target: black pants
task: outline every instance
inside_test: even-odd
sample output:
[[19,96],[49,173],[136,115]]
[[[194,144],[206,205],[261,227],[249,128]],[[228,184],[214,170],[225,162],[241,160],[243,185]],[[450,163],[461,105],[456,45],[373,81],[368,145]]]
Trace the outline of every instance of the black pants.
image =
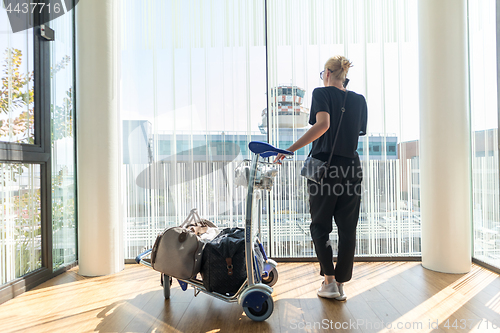
[[[333,155],[330,168],[321,185],[308,180],[308,186],[310,209],[312,221],[310,228],[311,234],[321,269],[320,275],[334,275],[337,282],[342,283],[350,280],[352,276],[353,265],[356,242],[356,229],[360,210],[362,173],[359,158],[347,158]],[[333,262],[333,253],[329,235],[332,231],[332,216],[338,228],[338,249],[337,262],[335,268]]]

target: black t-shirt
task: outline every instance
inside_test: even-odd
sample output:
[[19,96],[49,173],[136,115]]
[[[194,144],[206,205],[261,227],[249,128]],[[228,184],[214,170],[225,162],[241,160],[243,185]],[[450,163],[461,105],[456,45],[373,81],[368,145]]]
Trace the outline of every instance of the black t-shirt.
[[[316,139],[313,143],[311,154],[312,156],[326,161],[331,153],[334,139],[341,113],[341,109],[344,101],[345,92],[335,87],[331,86],[329,87],[323,87],[314,89],[312,96],[312,100],[310,112],[309,124],[314,125],[316,122],[316,116],[318,112],[327,111],[330,115],[330,127],[320,138]],[[345,111],[340,128],[334,152],[334,155],[352,158],[358,157],[357,149],[358,141],[359,136],[366,135],[367,117],[367,105],[364,96],[348,90],[347,99],[345,105]]]

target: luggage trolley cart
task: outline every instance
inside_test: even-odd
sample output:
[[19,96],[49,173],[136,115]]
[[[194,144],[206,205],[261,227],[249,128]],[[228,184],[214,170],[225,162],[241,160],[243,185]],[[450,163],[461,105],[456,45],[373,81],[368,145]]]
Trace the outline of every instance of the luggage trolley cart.
[[[195,278],[186,280],[177,279],[184,292],[190,284],[194,289],[195,296],[202,292],[227,302],[236,302],[243,307],[244,311],[249,318],[255,321],[264,321],[272,314],[274,306],[272,296],[272,286],[278,281],[277,262],[267,258],[265,251],[257,236],[260,236],[261,226],[260,209],[257,213],[256,208],[260,207],[261,189],[270,190],[277,172],[272,163],[259,161],[259,156],[263,158],[274,156],[280,153],[287,155],[293,155],[291,151],[282,150],[264,142],[253,141],[249,143],[249,148],[254,154],[251,160],[245,160],[238,166],[237,171],[242,178],[249,181],[242,185],[248,185],[245,224],[245,257],[247,277],[244,283],[234,295],[229,296],[207,291],[201,280]],[[253,239],[257,242],[264,258],[264,271],[260,273],[253,251]],[[162,273],[162,281],[165,299],[170,298],[170,289],[172,278]],[[136,257],[136,263],[152,268],[150,263],[143,259],[153,251],[150,249]],[[254,238],[252,232],[252,219],[258,214],[258,233]]]

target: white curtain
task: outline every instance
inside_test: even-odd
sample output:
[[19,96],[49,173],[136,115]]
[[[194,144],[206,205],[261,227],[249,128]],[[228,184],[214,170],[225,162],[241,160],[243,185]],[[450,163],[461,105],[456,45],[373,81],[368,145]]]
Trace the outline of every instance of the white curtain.
[[[127,189],[126,258],[132,258],[140,251],[151,246],[157,233],[167,226],[179,225],[193,207],[199,208],[200,214],[222,226],[242,225],[245,190],[233,185],[234,169],[242,159],[250,157],[247,146],[250,140],[268,141],[284,149],[308,128],[294,123],[291,129],[283,129],[271,116],[268,129],[263,113],[272,90],[279,86],[297,86],[305,90],[302,106],[309,109],[312,90],[322,84],[318,76],[328,58],[336,54],[346,55],[354,64],[349,75],[349,88],[366,96],[368,102],[369,134],[360,141],[365,175],[357,254],[375,256],[420,255],[418,170],[418,70],[415,1],[405,0],[345,0],[191,1],[127,0],[122,5],[122,118],[124,122],[124,182]],[[280,174],[271,193],[264,193],[262,209],[262,239],[273,257],[314,257],[308,228],[310,219],[304,181],[298,174],[308,147],[280,168]]]
[[264,1],[150,1],[125,1],[123,5],[122,48],[122,118],[124,122],[124,135],[125,155],[131,156],[124,165],[128,199],[126,229],[126,257],[131,258],[141,249],[151,246],[157,233],[167,226],[180,224],[187,216],[192,208],[197,208],[202,216],[215,221],[222,226],[232,226],[242,222],[244,189],[232,186],[234,168],[244,158],[250,158],[246,144],[253,139],[266,140],[258,128],[261,110],[266,107],[265,86],[266,69]]
[[[311,0],[268,0],[268,19],[269,91],[278,86],[291,85],[305,89],[304,107],[310,107],[312,90],[323,85],[319,75],[329,57],[340,54],[346,56],[354,65],[349,72],[350,81],[348,89],[364,95],[368,104],[368,135],[360,138],[359,149],[364,171],[362,205],[358,231],[357,255],[372,256],[411,256],[420,254],[420,235],[418,147],[419,129],[417,34],[416,1],[386,0],[339,0],[333,1]],[[281,187],[277,187],[273,193],[274,214],[270,221],[277,221],[274,245],[272,255],[279,257],[314,256],[310,235],[306,183],[299,175],[302,161],[309,151],[310,146],[300,150],[288,167],[283,169]],[[304,131],[281,128],[275,116],[270,126],[270,143],[279,145],[282,141],[294,142]],[[337,236],[334,228],[332,236],[335,245]],[[278,106],[274,105],[274,113]]]

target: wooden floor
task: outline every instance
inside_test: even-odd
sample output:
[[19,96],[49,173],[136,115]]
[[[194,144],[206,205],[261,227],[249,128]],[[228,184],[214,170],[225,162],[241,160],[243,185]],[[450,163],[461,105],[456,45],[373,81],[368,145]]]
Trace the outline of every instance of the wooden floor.
[[[165,302],[157,272],[138,265],[127,265],[125,270],[115,275],[95,278],[84,278],[77,274],[77,267],[12,300],[0,305],[0,332],[229,332],[432,332],[500,332],[500,276],[474,264],[470,273],[458,275],[441,274],[424,269],[419,262],[387,262],[355,263],[353,280],[344,287],[349,298],[346,302],[321,299],[316,296],[316,291],[320,284],[319,267],[318,263],[283,263],[278,266],[279,280],[274,289],[274,312],[267,321],[256,323],[245,316],[240,305],[226,303],[203,294],[194,297],[192,287],[183,293],[176,280],[173,285],[171,299]],[[440,328],[434,329],[437,322]]]

